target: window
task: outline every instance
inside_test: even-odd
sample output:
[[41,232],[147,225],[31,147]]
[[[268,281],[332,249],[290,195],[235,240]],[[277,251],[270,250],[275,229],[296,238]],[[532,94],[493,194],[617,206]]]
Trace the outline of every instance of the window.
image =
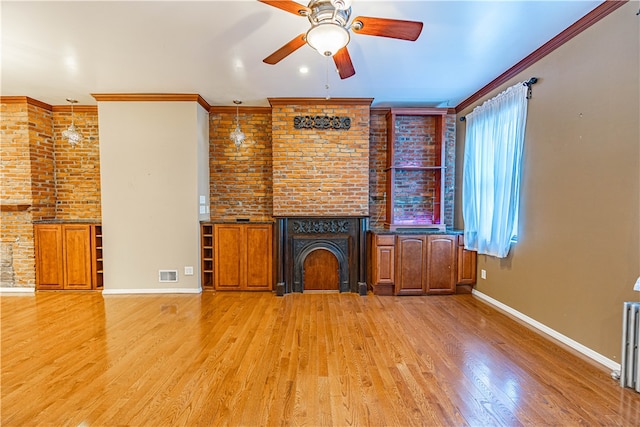
[[501,258],[508,256],[511,241],[517,237],[521,165],[527,113],[527,95],[528,87],[524,84],[520,83],[509,88],[494,98],[487,101],[466,116],[466,132],[463,171],[462,213],[465,225],[464,238],[466,248]]

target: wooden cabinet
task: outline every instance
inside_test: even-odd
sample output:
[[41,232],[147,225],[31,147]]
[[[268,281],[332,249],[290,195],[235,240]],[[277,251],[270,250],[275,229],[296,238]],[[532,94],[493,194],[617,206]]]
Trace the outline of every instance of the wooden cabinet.
[[445,235],[429,235],[427,238],[428,249],[427,250],[427,276],[425,289],[425,293],[429,295],[440,294],[451,294],[455,293],[456,287],[456,258],[457,236]]
[[63,289],[64,285],[63,258],[62,235],[62,229],[60,225],[54,224],[47,224],[34,226],[35,234],[36,285],[38,289]]
[[272,224],[214,224],[214,243],[213,247],[214,257],[214,286],[216,290],[271,290],[273,286]]
[[472,285],[476,283],[477,277],[477,252],[464,249],[464,235],[458,235],[458,250],[457,258],[458,262],[457,269],[457,279],[456,281],[457,285]]
[[378,234],[373,232],[368,235],[368,255],[370,262],[370,270],[368,275],[369,285],[375,295],[432,295],[470,292],[476,280],[476,252],[464,250],[462,236],[446,234],[403,234],[399,232],[388,234]]
[[[98,289],[102,287],[102,239],[101,228],[87,224],[38,224],[34,226],[35,236],[36,270],[36,284],[38,289],[46,289],[59,290],[68,289],[83,290]],[[99,239],[99,246],[95,243],[95,239]]]
[[397,260],[396,278],[395,291],[396,295],[423,295],[426,281],[427,238],[423,235],[416,236],[412,235],[406,236],[397,236]]
[[395,235],[372,235],[372,245],[370,249],[372,252],[372,261],[371,266],[372,270],[371,286],[375,295],[393,295],[395,292]]
[[443,174],[445,169],[443,143],[445,139],[445,118],[448,110],[437,108],[391,108],[387,115],[387,122],[386,209],[385,227],[390,229],[409,228],[425,228],[445,230],[446,226],[444,222],[444,203],[442,199],[444,188],[444,178]]

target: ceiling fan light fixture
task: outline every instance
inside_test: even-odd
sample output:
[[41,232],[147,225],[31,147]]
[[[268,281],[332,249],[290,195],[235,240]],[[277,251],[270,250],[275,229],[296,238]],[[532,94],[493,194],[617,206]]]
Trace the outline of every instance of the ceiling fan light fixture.
[[314,26],[306,33],[306,40],[309,45],[321,54],[325,56],[332,56],[349,43],[350,37],[348,30],[338,24],[330,23],[321,23]]
[[352,0],[331,0],[331,4],[337,9],[342,10],[346,10],[350,8],[352,3]]

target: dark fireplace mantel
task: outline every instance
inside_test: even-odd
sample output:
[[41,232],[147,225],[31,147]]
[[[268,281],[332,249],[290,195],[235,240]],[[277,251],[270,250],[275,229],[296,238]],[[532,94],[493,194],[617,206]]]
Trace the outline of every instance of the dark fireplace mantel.
[[362,295],[367,295],[365,244],[366,232],[368,228],[368,217],[276,217],[275,237],[276,287],[278,296],[293,292],[304,292],[303,273],[302,265],[306,256],[312,251],[321,248],[329,251],[337,258],[339,266],[339,292],[356,292]]

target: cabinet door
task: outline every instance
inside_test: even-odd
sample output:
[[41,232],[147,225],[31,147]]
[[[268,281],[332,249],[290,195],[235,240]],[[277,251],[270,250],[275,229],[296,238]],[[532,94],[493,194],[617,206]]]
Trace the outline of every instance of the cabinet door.
[[74,225],[67,224],[62,225],[63,239],[63,263],[65,276],[64,289],[77,289],[88,290],[92,288],[91,255],[91,238],[89,225]]
[[427,249],[426,240],[426,236],[397,236],[397,254],[396,283],[395,290],[397,295],[422,295],[426,281],[425,272],[426,253]]
[[246,264],[244,262],[244,245],[242,225],[226,224],[214,224],[214,230],[215,242],[214,246],[215,260],[214,270],[215,286],[215,290],[240,290],[245,276],[244,268]]
[[394,284],[395,246],[377,246],[375,256],[375,265],[376,265],[374,282],[377,284]]
[[36,284],[38,289],[63,289],[64,283],[62,237],[61,226],[57,224],[43,224],[34,226],[35,236],[35,244]]
[[247,224],[245,228],[246,252],[246,259],[245,263],[246,279],[243,288],[249,290],[271,290],[273,283],[272,233],[272,227],[268,224]]
[[476,283],[477,277],[477,252],[464,249],[464,242],[462,234],[458,239],[457,274],[457,284],[462,285],[472,285]]
[[455,293],[456,273],[456,236],[444,235],[432,235],[428,237],[428,246],[426,292],[428,294],[450,294]]

